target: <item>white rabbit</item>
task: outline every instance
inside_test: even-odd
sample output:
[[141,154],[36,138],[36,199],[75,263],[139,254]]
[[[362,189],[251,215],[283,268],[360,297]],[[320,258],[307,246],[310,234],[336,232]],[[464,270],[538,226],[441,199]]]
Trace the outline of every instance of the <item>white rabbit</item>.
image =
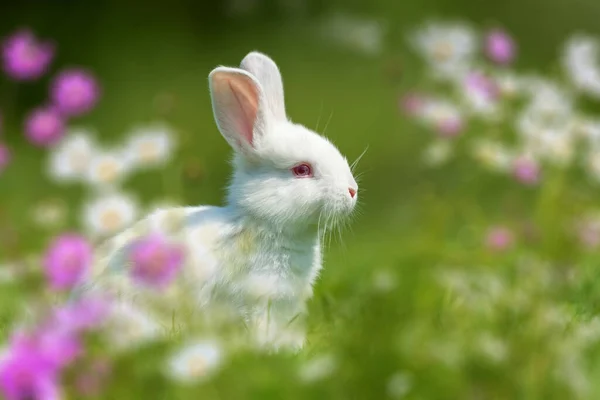
[[248,324],[257,328],[264,343],[276,347],[287,344],[300,349],[304,340],[303,335],[295,336],[283,332],[289,321],[304,311],[305,303],[312,294],[312,286],[322,266],[321,239],[325,228],[346,218],[356,205],[358,187],[346,159],[330,141],[303,126],[290,122],[286,116],[282,80],[278,67],[269,57],[253,51],[242,60],[241,68],[218,67],[209,74],[209,83],[215,120],[222,135],[235,151],[233,177],[229,185],[226,205],[222,207],[206,206],[157,210],[129,229],[110,240],[98,268],[125,271],[127,246],[135,238],[156,228],[184,241],[188,259],[180,277],[180,283],[186,285],[186,294],[200,307],[208,306],[218,299],[230,304],[241,314]]

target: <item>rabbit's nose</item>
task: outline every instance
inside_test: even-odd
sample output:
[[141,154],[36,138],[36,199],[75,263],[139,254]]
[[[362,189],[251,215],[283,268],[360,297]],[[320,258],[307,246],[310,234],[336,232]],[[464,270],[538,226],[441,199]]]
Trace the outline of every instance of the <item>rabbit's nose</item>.
[[354,198],[356,194],[356,190],[352,188],[348,188],[348,191],[352,199],[353,198]]

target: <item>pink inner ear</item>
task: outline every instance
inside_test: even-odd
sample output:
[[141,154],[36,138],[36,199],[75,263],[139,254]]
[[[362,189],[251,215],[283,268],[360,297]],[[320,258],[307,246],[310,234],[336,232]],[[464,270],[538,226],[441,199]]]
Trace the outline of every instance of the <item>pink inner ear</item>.
[[252,145],[253,139],[253,129],[257,117],[258,107],[258,93],[254,85],[245,78],[239,79],[226,79],[232,95],[232,102],[236,103],[231,105],[234,110],[234,122],[238,131],[248,143]]

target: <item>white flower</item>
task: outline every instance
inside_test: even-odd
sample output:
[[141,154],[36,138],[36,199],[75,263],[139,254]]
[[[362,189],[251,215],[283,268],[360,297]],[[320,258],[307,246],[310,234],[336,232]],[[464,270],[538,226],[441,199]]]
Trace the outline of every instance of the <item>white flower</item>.
[[167,374],[173,379],[182,383],[191,383],[208,379],[215,373],[222,364],[224,355],[221,344],[217,341],[213,339],[204,339],[188,343],[173,354],[168,362],[168,367]]
[[88,183],[99,188],[113,187],[124,180],[131,169],[131,164],[122,150],[99,151],[93,154],[86,175]]
[[121,350],[132,349],[156,339],[160,338],[163,329],[154,316],[147,311],[132,305],[130,302],[122,301],[112,305],[108,321],[109,325],[107,332],[108,339],[116,349]]
[[61,142],[51,149],[49,156],[48,174],[55,180],[59,182],[68,182],[82,179],[85,175],[88,169],[91,156],[95,151],[95,144],[92,132],[79,128],[70,131]]
[[561,98],[560,92],[548,87],[540,87],[540,91],[528,106],[521,112],[516,121],[517,131],[523,136],[525,149],[535,157],[539,157],[558,165],[566,165],[572,158],[573,154],[576,129],[574,114],[568,98]]
[[127,144],[128,153],[131,160],[136,166],[153,166],[165,164],[170,158],[173,152],[175,144],[175,135],[171,128],[164,124],[156,123],[151,125],[139,127],[133,130],[129,137]]
[[66,205],[59,199],[47,199],[37,204],[33,209],[32,218],[35,224],[41,227],[48,228],[54,228],[63,224],[67,215]]
[[305,362],[301,367],[298,372],[300,380],[305,383],[312,383],[323,379],[331,375],[336,369],[338,365],[336,358],[330,354],[323,354]]
[[450,142],[447,140],[436,140],[427,146],[423,154],[423,160],[426,165],[432,166],[436,166],[441,165],[447,161],[452,155],[453,149]]
[[563,86],[554,81],[548,79],[544,77],[536,75],[528,75],[520,78],[523,89],[525,93],[529,94],[530,100],[527,108],[535,109],[542,112],[555,113],[572,117],[574,101],[573,93]]
[[421,55],[427,61],[435,76],[442,78],[447,78],[454,79],[463,77],[471,62],[475,51],[477,47],[477,39],[472,29],[465,24],[457,22],[439,22],[431,21],[416,31],[410,38],[411,43]]
[[325,37],[341,45],[357,51],[366,55],[375,55],[380,53],[383,47],[383,38],[386,29],[381,23],[375,20],[370,20],[362,19],[342,14],[337,14],[326,21],[323,29]]
[[84,208],[83,221],[89,233],[95,236],[105,236],[114,234],[122,230],[132,224],[138,216],[138,208],[137,203],[131,196],[121,193],[106,193],[100,195],[86,204]]
[[579,90],[600,99],[600,64],[598,61],[598,50],[599,48],[598,41],[588,36],[578,34],[572,37],[566,42],[563,50],[562,59],[563,65],[574,86]]

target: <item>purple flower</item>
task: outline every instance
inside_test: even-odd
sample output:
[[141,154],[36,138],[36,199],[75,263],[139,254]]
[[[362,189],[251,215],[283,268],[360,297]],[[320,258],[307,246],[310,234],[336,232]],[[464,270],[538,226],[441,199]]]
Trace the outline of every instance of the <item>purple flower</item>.
[[539,182],[540,176],[540,172],[538,164],[534,161],[530,159],[526,158],[520,158],[514,161],[513,168],[513,174],[516,179],[520,182],[527,185],[534,185]]
[[0,362],[0,391],[6,400],[18,400],[35,399],[56,400],[60,398],[58,387],[59,374],[55,364],[41,351],[37,342],[31,337],[19,332],[13,336],[7,353]]
[[9,163],[11,159],[11,155],[9,150],[7,146],[1,143],[0,144],[0,173],[6,168]]
[[62,72],[54,79],[51,89],[51,96],[53,103],[62,114],[66,116],[76,116],[84,114],[90,111],[96,104],[100,94],[100,90],[94,76],[90,73],[81,69],[70,69]]
[[500,64],[508,64],[512,62],[516,53],[516,46],[512,38],[505,31],[498,29],[494,29],[487,34],[485,40],[485,51],[488,57],[494,62]]
[[89,243],[81,236],[74,234],[64,234],[53,241],[46,253],[44,263],[46,274],[52,287],[59,290],[71,288],[82,280],[89,268],[92,261],[92,249]]
[[512,231],[505,227],[501,226],[497,226],[490,229],[487,234],[486,239],[486,243],[489,248],[496,251],[502,251],[507,249],[512,245],[514,241],[514,237]]
[[161,235],[151,235],[134,243],[131,248],[129,255],[132,265],[131,273],[134,279],[143,284],[157,288],[162,288],[168,285],[175,277],[182,265],[184,256],[182,249],[175,245],[168,243]]
[[12,79],[24,81],[29,80],[34,80],[42,76],[48,68],[54,56],[54,47],[51,43],[38,41],[30,30],[19,30],[4,41],[2,54],[4,70]]
[[38,108],[34,110],[27,116],[25,124],[25,131],[26,135],[31,142],[36,145],[45,147],[54,145],[63,137],[65,130],[65,122],[60,114],[51,108]]

